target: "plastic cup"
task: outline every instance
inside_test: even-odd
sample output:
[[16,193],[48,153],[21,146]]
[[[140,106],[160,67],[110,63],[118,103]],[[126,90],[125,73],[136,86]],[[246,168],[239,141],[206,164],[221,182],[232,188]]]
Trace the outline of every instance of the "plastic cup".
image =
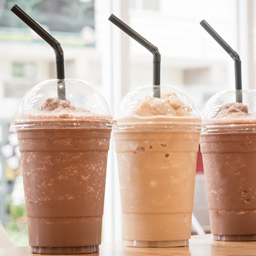
[[[237,241],[256,240],[256,182],[256,174],[255,170],[256,162],[256,90],[242,90],[242,95],[243,99],[242,103],[235,103],[237,91],[233,90],[219,93],[213,96],[208,102],[203,113],[203,129],[200,142],[203,158],[204,170],[206,177],[207,193],[210,212],[210,220],[211,230],[215,240],[228,241]],[[216,119],[216,115],[224,105],[230,110],[220,116],[220,111]],[[227,107],[230,102],[236,105]],[[245,113],[248,106],[248,114]],[[240,112],[239,108],[244,110]]]
[[[11,129],[17,132],[21,154],[27,218],[28,223],[29,241],[33,253],[50,254],[69,254],[97,252],[101,241],[102,218],[103,212],[107,157],[112,124],[112,119],[104,98],[94,89],[83,81],[77,80],[65,80],[67,97],[74,107],[70,107],[67,101],[59,101],[57,98],[48,100],[48,105],[44,104],[47,98],[56,96],[56,86],[57,80],[50,80],[38,84],[25,95],[21,103],[15,120],[12,125]],[[62,107],[55,108],[58,103],[62,102]]]
[[[169,113],[151,115],[150,113],[143,116],[134,113],[135,109],[148,97],[152,96],[152,86],[145,86],[137,89],[128,94],[122,101],[115,117],[117,121],[114,128],[114,136],[118,165],[123,218],[123,236],[127,246],[142,247],[167,247],[186,246],[191,235],[191,224],[197,154],[198,150],[201,125],[200,116],[197,109],[185,95],[173,87],[169,86],[161,86],[162,98],[156,98],[160,112],[164,105],[169,103],[162,99],[166,93],[175,93],[182,102],[186,104],[185,112],[190,109],[189,115],[185,116],[181,113],[175,116]],[[173,106],[175,109],[175,101]]]

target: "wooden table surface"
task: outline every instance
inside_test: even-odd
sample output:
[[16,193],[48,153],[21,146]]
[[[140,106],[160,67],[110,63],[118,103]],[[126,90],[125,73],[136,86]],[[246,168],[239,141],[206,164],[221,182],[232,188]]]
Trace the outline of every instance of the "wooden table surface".
[[[122,242],[116,243],[106,243],[100,246],[100,254],[84,254],[87,256],[91,255],[110,256],[164,256],[169,256],[173,255],[178,256],[240,256],[256,256],[256,242],[219,242],[213,241],[211,235],[204,235],[202,236],[192,236],[189,247],[171,248],[133,248],[125,247]],[[31,256],[30,249],[29,247],[14,247],[10,248],[0,248],[0,256]]]

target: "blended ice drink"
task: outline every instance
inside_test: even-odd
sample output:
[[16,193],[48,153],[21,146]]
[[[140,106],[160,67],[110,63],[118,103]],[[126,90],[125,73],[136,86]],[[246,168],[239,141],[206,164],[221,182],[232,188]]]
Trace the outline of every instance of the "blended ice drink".
[[200,143],[203,157],[203,161],[206,178],[207,190],[210,213],[211,232],[213,233],[215,240],[232,241],[237,241],[256,240],[256,135],[256,90],[244,90],[240,91],[242,102],[235,102],[237,97],[237,91],[233,90],[219,93],[212,97],[208,102],[204,111],[203,118],[203,130]]
[[152,86],[145,86],[137,89],[128,94],[123,100],[116,116],[116,122],[114,130],[114,135],[118,164],[121,195],[123,218],[123,236],[128,246],[149,247],[163,247],[186,246],[191,235],[191,222],[193,203],[196,163],[201,125],[200,115],[189,99],[183,94],[173,87],[169,86],[161,86],[161,98],[152,97]]
[[22,101],[16,118],[11,127],[17,132],[21,154],[26,208],[29,236],[29,243],[34,253],[53,254],[68,254],[97,252],[101,239],[107,157],[112,124],[110,113],[103,97],[91,87],[82,81],[65,79],[67,101],[56,98],[56,86],[57,80],[52,80],[40,83],[27,93]]

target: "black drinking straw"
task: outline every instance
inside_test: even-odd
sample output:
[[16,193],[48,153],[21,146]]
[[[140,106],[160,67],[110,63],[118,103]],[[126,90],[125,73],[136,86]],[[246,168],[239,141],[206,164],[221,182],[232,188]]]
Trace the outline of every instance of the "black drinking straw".
[[64,54],[61,46],[59,42],[53,37],[43,28],[34,20],[17,5],[14,5],[10,10],[14,13],[25,23],[43,39],[52,47],[55,53],[56,57],[57,78],[58,80],[57,88],[58,98],[62,100],[66,100],[66,96],[65,83],[64,78],[65,80],[64,63]]
[[112,14],[109,18],[110,21],[139,43],[147,49],[153,54],[153,97],[161,98],[160,97],[160,72],[161,56],[159,51],[157,47],[151,43],[139,34],[125,23],[114,15]]
[[223,39],[205,20],[202,20],[200,23],[201,26],[216,40],[219,44],[231,57],[234,61],[235,75],[235,79],[236,97],[236,101],[238,102],[242,102],[242,91],[241,93],[242,88],[242,84],[241,67],[241,61],[239,56]]

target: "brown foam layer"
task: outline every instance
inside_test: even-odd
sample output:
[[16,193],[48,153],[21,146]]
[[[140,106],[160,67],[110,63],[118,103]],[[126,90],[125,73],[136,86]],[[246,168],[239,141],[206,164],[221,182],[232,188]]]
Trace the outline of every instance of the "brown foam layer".
[[69,100],[62,100],[58,98],[47,98],[43,104],[42,105],[39,111],[49,112],[52,113],[56,113],[54,114],[60,113],[60,117],[66,117],[61,115],[63,115],[63,112],[69,112],[69,115],[73,113],[74,112],[85,112],[89,113],[89,111],[85,109],[81,108],[76,108],[78,107],[73,106]]
[[238,118],[251,116],[250,115],[248,112],[248,106],[245,104],[237,102],[231,102],[233,103],[228,103],[220,107],[215,116],[214,115],[214,119],[233,119]]
[[216,128],[215,129],[219,129],[219,132],[228,132],[227,128],[228,129],[232,131],[240,130],[244,130],[245,131],[249,128],[250,130],[254,128],[255,130],[256,126],[256,118],[255,114],[253,114],[249,113],[247,105],[242,103],[234,102],[232,103],[228,103],[220,107],[213,118],[209,120],[208,119],[204,120],[203,121],[204,126],[206,132],[207,131],[214,132],[214,126]]

